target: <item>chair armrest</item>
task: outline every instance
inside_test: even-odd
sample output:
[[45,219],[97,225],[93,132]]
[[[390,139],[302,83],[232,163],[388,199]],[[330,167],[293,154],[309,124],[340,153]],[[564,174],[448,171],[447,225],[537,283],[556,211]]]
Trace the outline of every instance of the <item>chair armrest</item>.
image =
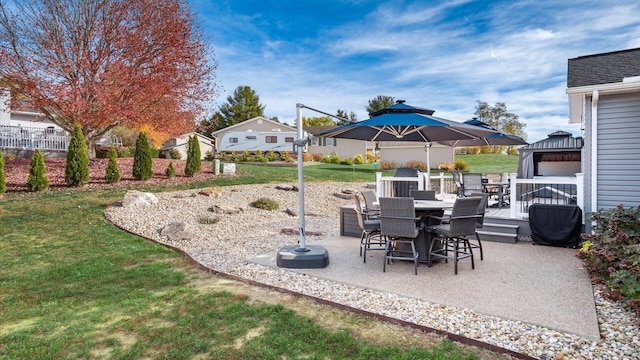
[[480,214],[475,214],[475,215],[457,216],[453,217],[453,216],[448,218],[448,220],[463,219],[477,218],[481,218],[483,216]]
[[379,218],[382,219],[393,219],[408,220],[410,219],[416,221],[418,221],[422,218],[420,217],[412,217],[394,216],[384,215],[380,215]]

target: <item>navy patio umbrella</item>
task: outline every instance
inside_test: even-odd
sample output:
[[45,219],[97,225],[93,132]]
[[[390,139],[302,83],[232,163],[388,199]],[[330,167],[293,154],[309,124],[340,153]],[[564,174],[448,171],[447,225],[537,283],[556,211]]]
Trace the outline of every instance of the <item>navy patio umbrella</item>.
[[465,147],[477,146],[498,145],[502,146],[515,145],[527,145],[528,143],[522,138],[518,136],[502,132],[492,127],[488,124],[478,119],[472,119],[464,122],[466,124],[485,128],[495,130],[496,132],[485,137],[474,139],[462,139],[456,140],[438,141],[439,144],[455,147]]
[[429,143],[450,140],[479,139],[498,132],[494,129],[481,127],[462,123],[433,116],[433,110],[410,106],[401,101],[391,106],[371,113],[369,119],[331,129],[315,135],[319,137],[332,137],[371,141],[408,141]]
[[[369,119],[338,127],[316,134],[317,137],[331,137],[370,141],[408,141],[425,143],[428,152],[430,143],[443,141],[468,140],[477,140],[499,132],[494,129],[466,124],[433,116],[433,110],[406,105],[401,99],[394,105],[371,113]],[[429,153],[427,159],[428,176],[430,177]]]

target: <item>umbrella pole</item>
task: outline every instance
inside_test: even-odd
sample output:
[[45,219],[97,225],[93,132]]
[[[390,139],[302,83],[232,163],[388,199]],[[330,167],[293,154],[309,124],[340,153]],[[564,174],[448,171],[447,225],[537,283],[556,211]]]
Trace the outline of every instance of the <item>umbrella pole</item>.
[[432,144],[428,142],[425,146],[427,154],[427,158],[426,165],[427,169],[426,188],[425,190],[431,190],[431,172],[430,167],[431,169],[430,162],[430,149]]
[[[298,251],[308,251],[306,247],[305,219],[304,200],[303,157],[304,146],[297,145],[297,159],[299,199],[299,230],[300,234],[299,247]],[[296,104],[297,121],[297,135],[299,140],[304,139],[302,120],[302,104]]]
[[298,138],[294,143],[294,150],[297,149],[298,181],[299,207],[299,226],[300,238],[298,244],[285,246],[279,249],[276,258],[276,262],[277,266],[287,268],[323,268],[327,266],[329,262],[329,257],[328,252],[324,247],[317,245],[306,246],[306,240],[305,221],[304,198],[303,156],[305,146],[308,140],[304,136],[302,120],[302,112],[303,104],[296,104],[297,110],[297,132]]

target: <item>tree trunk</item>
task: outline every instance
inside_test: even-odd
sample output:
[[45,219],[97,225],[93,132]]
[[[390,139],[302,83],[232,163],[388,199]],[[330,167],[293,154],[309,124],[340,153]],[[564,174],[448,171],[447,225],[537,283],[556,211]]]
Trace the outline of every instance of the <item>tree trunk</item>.
[[89,159],[94,159],[96,156],[96,151],[95,153],[96,147],[96,143],[98,142],[94,139],[88,138],[86,138],[87,147],[87,151]]

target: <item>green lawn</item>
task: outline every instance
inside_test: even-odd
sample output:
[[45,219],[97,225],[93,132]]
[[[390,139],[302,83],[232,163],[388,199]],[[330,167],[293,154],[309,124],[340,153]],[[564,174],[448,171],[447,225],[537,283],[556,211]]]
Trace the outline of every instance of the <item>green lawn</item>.
[[487,154],[476,154],[472,155],[455,155],[455,161],[460,160],[469,163],[469,171],[473,173],[480,173],[484,174],[491,173],[513,173],[517,172],[518,162],[518,156]]
[[[204,290],[195,283],[215,283],[215,277],[201,274],[177,252],[118,229],[103,219],[104,207],[121,199],[125,190],[65,189],[42,194],[7,194],[0,204],[0,358],[12,359],[143,358],[190,359],[194,358],[261,359],[301,358],[322,359],[456,359],[497,358],[498,355],[472,348],[462,348],[446,340],[399,348],[374,339],[366,342],[355,329],[374,321],[350,315],[331,327],[323,326],[313,319],[298,314],[287,306],[269,304],[230,291]],[[296,168],[237,164],[238,176],[214,181],[218,185],[294,181],[297,175]],[[333,180],[344,181],[373,181],[375,177],[371,166],[317,165],[304,168],[307,181]],[[186,185],[195,188],[214,185],[210,182]],[[324,319],[333,310],[325,310]]]

